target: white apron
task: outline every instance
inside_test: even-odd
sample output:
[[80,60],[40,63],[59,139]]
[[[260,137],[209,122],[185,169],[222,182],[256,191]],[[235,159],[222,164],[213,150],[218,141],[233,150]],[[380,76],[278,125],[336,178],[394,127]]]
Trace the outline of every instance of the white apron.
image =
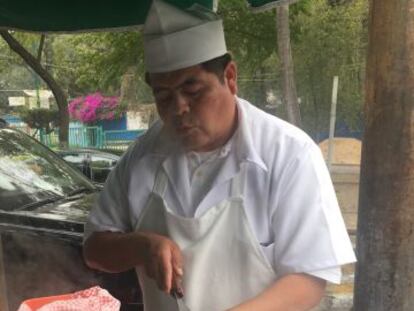
[[[185,218],[171,212],[163,198],[167,183],[167,177],[162,167],[158,171],[150,198],[135,229],[139,231],[149,231],[167,236],[177,243],[183,253],[184,263],[184,274],[183,281],[184,301],[191,311],[222,311],[235,306],[259,294],[276,280],[276,274],[264,254],[259,243],[253,234],[243,207],[244,168],[232,179],[231,193],[230,198],[211,208],[198,218]],[[159,290],[155,281],[147,277],[143,268],[137,269],[143,296],[145,311],[177,311],[178,307],[175,299]]]

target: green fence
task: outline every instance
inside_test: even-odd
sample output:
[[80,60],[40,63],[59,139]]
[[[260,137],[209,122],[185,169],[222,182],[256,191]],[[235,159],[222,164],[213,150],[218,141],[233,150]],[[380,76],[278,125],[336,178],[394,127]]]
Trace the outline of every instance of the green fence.
[[141,135],[146,131],[143,129],[139,130],[121,130],[103,131],[103,144],[102,149],[109,149],[126,150],[131,142],[135,140],[139,136]]
[[53,132],[49,134],[45,134],[43,130],[40,130],[34,137],[38,139],[39,141],[48,146],[51,148],[54,148],[59,146],[59,139],[58,134]]
[[[86,148],[109,149],[126,150],[131,143],[140,135],[146,131],[144,130],[127,130],[103,131],[102,127],[96,126],[91,127],[79,127],[69,128],[68,142],[70,148]],[[58,147],[59,145],[58,130],[55,131],[49,134],[45,134],[43,130],[34,136],[44,144],[52,148]]]
[[72,147],[87,148],[85,147],[98,148],[102,148],[103,144],[103,131],[101,127],[93,126],[95,127],[89,127],[69,128],[69,146]]

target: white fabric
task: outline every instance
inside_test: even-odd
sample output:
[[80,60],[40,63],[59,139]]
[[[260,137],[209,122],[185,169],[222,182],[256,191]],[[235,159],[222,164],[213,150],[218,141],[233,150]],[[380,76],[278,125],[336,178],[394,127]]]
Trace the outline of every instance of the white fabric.
[[[209,209],[206,213],[196,218],[184,218],[172,212],[162,198],[167,184],[167,177],[162,167],[155,181],[154,192],[151,196],[135,229],[139,231],[148,231],[166,235],[176,242],[182,251],[185,264],[183,281],[184,303],[190,310],[195,311],[226,310],[256,296],[269,286],[277,279],[276,275],[251,231],[243,206],[243,199],[242,195],[244,188],[243,169],[238,173],[232,181],[230,198]],[[156,311],[177,310],[177,305],[173,298],[160,291],[154,281],[146,276],[145,271],[141,268],[138,273],[146,311]]]
[[217,150],[206,152],[190,152],[186,154],[188,165],[189,172],[190,176],[190,183],[192,182],[197,175],[195,175],[199,168],[200,168],[217,161],[219,158],[221,149],[215,149]]
[[[191,206],[191,199],[188,166],[185,154],[176,141],[163,131],[161,122],[156,124],[130,148],[110,175],[86,226],[86,236],[92,231],[116,231],[127,232],[134,229],[151,192],[157,168],[161,164],[168,177],[168,184],[165,193],[165,201],[174,213],[183,216],[193,214],[194,218],[203,214],[210,208],[229,197],[231,178],[235,176],[241,164],[246,163],[247,172],[245,194],[245,212],[254,234],[279,277],[293,272],[319,273],[356,260],[338,205],[330,177],[318,146],[301,130],[283,121],[260,110],[242,99],[238,99],[239,126],[233,138],[233,144],[219,173],[212,182],[211,188],[197,206]],[[340,274],[333,278],[334,273],[322,273],[327,281],[336,282],[340,281]]]
[[210,11],[205,12],[202,8],[195,8],[191,11],[183,11],[161,0],[155,0],[152,4],[147,16],[143,31],[144,37],[144,53],[146,70],[151,73],[168,72],[196,65],[223,55],[227,53],[222,22],[217,15]]
[[190,207],[193,207],[193,210],[189,210],[186,216],[194,216],[195,212],[195,206],[196,208],[208,192],[215,177],[219,173],[227,155],[229,154],[231,139],[225,146],[210,152],[190,152],[186,154],[189,172],[190,194],[191,195],[190,202],[191,202]]
[[[208,192],[211,187],[211,184],[214,178],[219,172],[230,150],[231,145],[233,138],[226,145],[216,150],[208,152],[191,152],[187,154],[187,160],[189,172],[190,184],[191,203],[190,206],[194,208],[199,205],[202,199]],[[341,279],[341,270],[338,266],[332,268],[309,272],[307,273],[319,278],[332,281],[336,283]],[[262,247],[263,252],[269,261],[273,259],[273,251],[271,247]],[[195,209],[186,211],[186,217],[193,217],[195,213]]]

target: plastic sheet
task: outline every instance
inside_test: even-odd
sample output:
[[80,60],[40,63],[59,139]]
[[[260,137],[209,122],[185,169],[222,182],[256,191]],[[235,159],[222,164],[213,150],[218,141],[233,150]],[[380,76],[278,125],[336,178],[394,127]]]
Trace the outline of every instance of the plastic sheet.
[[117,299],[110,295],[108,291],[97,286],[70,294],[54,296],[34,298],[24,301],[17,311],[92,311],[120,311],[120,303]]

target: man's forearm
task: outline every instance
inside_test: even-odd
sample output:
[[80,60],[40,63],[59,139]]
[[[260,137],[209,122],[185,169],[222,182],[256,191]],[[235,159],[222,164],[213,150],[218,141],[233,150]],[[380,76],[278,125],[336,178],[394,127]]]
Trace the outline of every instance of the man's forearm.
[[147,248],[147,243],[144,235],[136,232],[128,233],[102,232],[94,232],[87,240],[84,245],[83,250],[85,260],[88,265],[93,268],[108,272],[121,272],[130,269],[143,263],[144,260],[145,248]]
[[280,279],[258,296],[231,309],[229,311],[283,311],[304,311],[309,310],[319,304],[324,294],[326,285],[326,281],[306,274],[290,274]]
[[180,281],[183,274],[183,258],[180,250],[177,244],[167,237],[155,233],[147,232],[118,233],[108,232],[94,232],[86,241],[84,247],[84,257],[86,262],[90,267],[104,271],[111,272],[121,272],[139,266],[143,266],[147,276],[155,280],[160,290],[170,294],[172,288],[182,292]]

